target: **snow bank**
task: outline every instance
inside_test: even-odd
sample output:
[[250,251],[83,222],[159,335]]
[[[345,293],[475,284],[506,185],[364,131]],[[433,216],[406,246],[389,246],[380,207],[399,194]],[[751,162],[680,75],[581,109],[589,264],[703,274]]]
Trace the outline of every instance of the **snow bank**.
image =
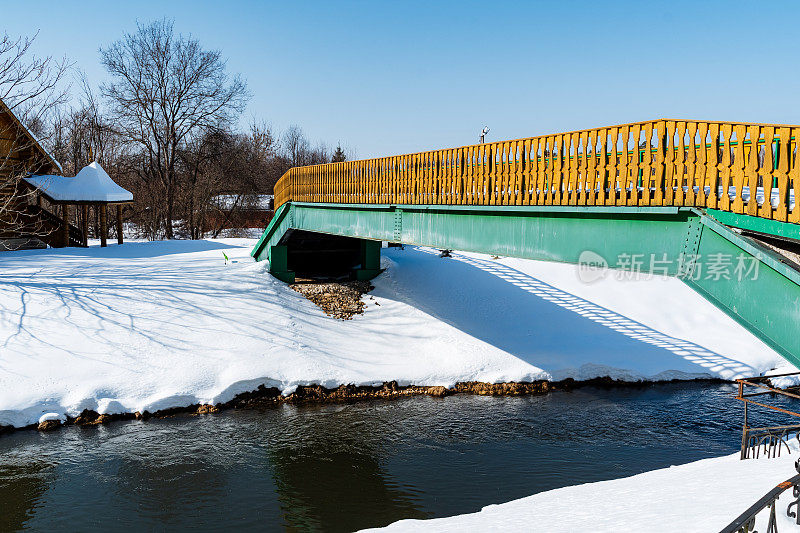
[[214,241],[174,241],[130,243],[120,246],[0,252],[0,425],[25,426],[50,413],[76,415],[86,408],[102,413],[134,412],[225,401],[262,384],[290,393],[299,385],[379,384],[392,379],[404,384],[452,386],[457,381],[505,382],[606,376],[634,380],[758,374],[781,365],[784,360],[733,321],[676,280],[620,281],[609,278],[587,286],[577,280],[574,266],[461,254],[445,260],[428,250],[413,248],[383,250],[386,272],[376,280],[365,314],[345,323],[326,317],[317,307],[267,274],[267,263],[254,263],[249,255],[254,239],[225,239]]
[[[548,377],[542,370],[391,297],[391,291],[370,301],[366,314],[346,323],[326,317],[317,307],[266,273],[267,263],[254,263],[248,254],[255,240],[232,239],[217,241],[174,241],[128,244],[103,248],[24,251],[0,255],[0,424],[22,426],[38,422],[42,414],[55,412],[75,415],[88,408],[103,413],[131,412],[226,401],[263,383],[290,394],[298,385],[321,384],[330,388],[343,383],[378,384],[395,378],[401,384],[450,385],[463,380],[498,381],[542,379]],[[233,262],[225,265],[223,251]]]
[[[797,473],[792,465],[799,451],[795,441],[791,455],[784,450],[781,458],[739,461],[738,453],[648,472],[627,478],[577,485],[548,491],[503,504],[484,507],[480,512],[445,518],[426,520],[401,520],[385,528],[366,530],[371,531],[402,532],[435,531],[439,533],[473,531],[529,531],[535,526],[549,532],[567,532],[586,531],[597,532],[644,531],[651,532],[696,531],[710,532],[721,530],[780,482],[787,480]],[[786,514],[787,506],[792,499],[790,489],[777,501],[776,512],[779,531],[794,531],[797,526]],[[768,511],[757,516],[756,531],[766,531]]]

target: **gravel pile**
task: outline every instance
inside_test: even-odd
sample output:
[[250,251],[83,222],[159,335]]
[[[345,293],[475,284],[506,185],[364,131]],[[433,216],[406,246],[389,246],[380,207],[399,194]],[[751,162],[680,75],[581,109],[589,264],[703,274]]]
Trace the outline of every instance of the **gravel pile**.
[[368,281],[348,281],[344,282],[300,282],[290,285],[292,289],[298,292],[323,310],[327,315],[337,319],[350,320],[354,315],[363,313],[366,305],[362,300],[362,295],[370,291],[374,288]]

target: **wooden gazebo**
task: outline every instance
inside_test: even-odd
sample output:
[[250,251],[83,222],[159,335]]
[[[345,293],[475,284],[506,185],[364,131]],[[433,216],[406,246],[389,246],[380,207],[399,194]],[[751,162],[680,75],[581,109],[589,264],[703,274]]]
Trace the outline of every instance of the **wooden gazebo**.
[[[108,205],[116,206],[117,238],[119,244],[123,244],[122,215],[122,205],[134,202],[132,193],[115,183],[97,161],[83,168],[75,177],[69,177],[54,175],[33,175],[25,178],[26,183],[36,189],[49,203],[61,206],[62,222],[59,228],[62,234],[59,240],[62,246],[88,245],[88,231],[89,209],[94,208],[95,212],[99,213],[101,246],[107,246],[108,219]],[[76,229],[70,223],[70,209],[73,205],[82,209],[80,244],[76,243],[78,236],[70,233],[70,229]]]

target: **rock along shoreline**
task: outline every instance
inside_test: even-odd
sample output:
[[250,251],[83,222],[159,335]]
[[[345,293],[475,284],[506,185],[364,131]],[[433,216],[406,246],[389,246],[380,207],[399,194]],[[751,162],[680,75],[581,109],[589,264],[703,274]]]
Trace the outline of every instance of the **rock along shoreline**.
[[65,426],[89,426],[105,424],[116,421],[142,420],[172,417],[180,415],[205,415],[231,409],[244,409],[285,404],[316,404],[350,402],[377,399],[396,399],[415,396],[429,396],[439,398],[459,394],[466,394],[490,396],[515,396],[542,395],[556,390],[565,391],[587,386],[614,387],[642,387],[655,384],[699,382],[724,383],[729,381],[717,378],[705,378],[690,380],[638,381],[634,382],[617,380],[607,377],[578,381],[571,378],[556,382],[547,381],[491,383],[479,382],[460,382],[451,388],[440,386],[399,386],[396,381],[385,382],[378,386],[366,386],[344,385],[334,388],[328,388],[318,385],[300,386],[291,394],[284,396],[274,387],[259,386],[256,390],[239,394],[230,401],[218,404],[198,404],[161,410],[154,412],[141,412],[110,414],[100,414],[91,410],[85,410],[76,417],[67,416],[65,421],[55,420],[46,420],[40,423],[21,427],[0,426],[0,436],[20,430],[52,431]]

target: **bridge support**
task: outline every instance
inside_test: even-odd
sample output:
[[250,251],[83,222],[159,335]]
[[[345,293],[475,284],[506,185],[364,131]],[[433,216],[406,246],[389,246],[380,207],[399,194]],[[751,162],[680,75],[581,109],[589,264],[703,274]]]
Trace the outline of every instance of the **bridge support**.
[[286,283],[295,283],[295,272],[290,270],[288,266],[288,247],[285,245],[273,245],[270,249],[270,273],[275,277]]
[[372,279],[380,273],[380,259],[381,241],[342,236],[297,229],[289,229],[273,244],[269,245],[268,255],[270,263],[270,273],[275,277],[287,283],[294,283],[298,277],[316,279],[348,279],[367,280]]
[[361,266],[355,272],[356,280],[369,280],[374,278],[381,272],[380,265],[380,259],[381,241],[365,240],[361,240],[360,245],[360,254]]

